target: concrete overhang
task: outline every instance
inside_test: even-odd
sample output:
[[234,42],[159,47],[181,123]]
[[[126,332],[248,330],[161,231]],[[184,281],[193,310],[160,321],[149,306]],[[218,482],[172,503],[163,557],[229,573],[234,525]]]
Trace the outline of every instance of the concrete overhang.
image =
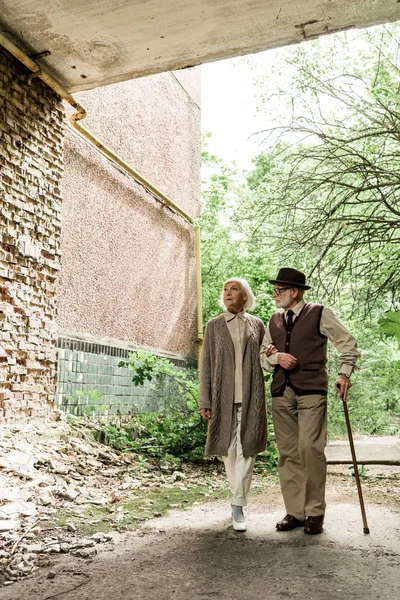
[[125,80],[160,72],[185,68],[207,62],[291,44],[347,28],[364,27],[400,19],[399,0],[142,0],[0,0],[0,29],[10,40],[33,57],[50,74],[71,92],[90,89]]

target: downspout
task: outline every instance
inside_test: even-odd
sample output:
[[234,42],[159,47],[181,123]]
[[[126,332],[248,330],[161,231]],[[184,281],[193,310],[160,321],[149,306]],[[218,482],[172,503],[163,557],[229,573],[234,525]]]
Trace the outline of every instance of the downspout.
[[200,228],[197,220],[189,215],[155,186],[144,178],[127,163],[78,122],[86,117],[86,109],[74,99],[72,95],[51,76],[44,71],[40,66],[0,32],[0,44],[12,55],[28,68],[32,73],[28,78],[28,84],[35,78],[39,78],[68,103],[77,111],[70,118],[69,123],[74,132],[80,136],[127,175],[148,190],[155,198],[180,216],[195,229],[196,247],[196,277],[197,299],[197,327],[198,361],[200,366],[201,353],[203,341],[202,312],[201,254],[200,237]]

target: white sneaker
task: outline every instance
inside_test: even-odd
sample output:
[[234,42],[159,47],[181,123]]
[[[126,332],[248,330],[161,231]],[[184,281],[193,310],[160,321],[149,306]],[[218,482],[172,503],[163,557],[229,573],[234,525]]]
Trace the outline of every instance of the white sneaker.
[[233,505],[232,508],[232,522],[233,528],[235,531],[242,532],[246,531],[246,524],[243,512],[243,508],[240,506]]
[[243,532],[247,530],[245,521],[241,522],[237,522],[236,520],[232,518],[232,523],[234,531]]

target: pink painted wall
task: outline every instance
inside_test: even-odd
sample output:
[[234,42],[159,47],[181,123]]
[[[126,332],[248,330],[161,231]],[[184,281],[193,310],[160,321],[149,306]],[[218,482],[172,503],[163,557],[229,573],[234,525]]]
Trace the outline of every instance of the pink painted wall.
[[[94,338],[113,340],[187,356],[196,356],[196,296],[194,231],[187,223],[157,202],[146,190],[122,174],[105,159],[68,130],[65,141],[65,171],[63,180],[62,235],[62,267],[58,287],[58,329],[62,335],[86,335]],[[200,191],[200,74],[197,68],[180,73],[168,73],[114,85],[76,95],[77,100],[86,106],[88,113],[84,125],[194,218],[199,215]]]

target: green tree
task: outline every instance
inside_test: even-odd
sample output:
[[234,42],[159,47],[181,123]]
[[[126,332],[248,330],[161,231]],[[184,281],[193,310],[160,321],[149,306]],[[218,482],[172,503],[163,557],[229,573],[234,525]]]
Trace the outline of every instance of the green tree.
[[[273,86],[285,107],[276,118],[276,124],[262,133],[268,149],[255,163],[255,169],[248,179],[252,191],[257,190],[255,204],[250,197],[240,208],[240,218],[253,225],[252,236],[257,240],[266,235],[275,237],[275,252],[291,262],[298,260],[301,254],[309,276],[324,294],[332,294],[336,286],[344,281],[350,282],[369,310],[382,295],[395,306],[400,300],[400,272],[398,268],[400,256],[400,77],[399,65],[400,35],[399,25],[395,24],[364,32],[343,33],[288,49],[272,75],[282,82],[287,74],[292,78],[282,94],[283,83]],[[270,213],[275,213],[274,227],[271,231]]]
[[274,269],[269,253],[265,245],[245,237],[238,224],[235,214],[238,203],[240,203],[243,186],[243,180],[233,165],[226,165],[219,159],[209,153],[205,144],[203,152],[203,166],[205,174],[202,189],[202,206],[201,229],[202,254],[203,304],[204,323],[221,312],[218,302],[223,282],[230,277],[242,277],[248,281],[255,295],[257,304],[254,314],[267,321],[272,311],[273,306],[270,287],[267,281]]

